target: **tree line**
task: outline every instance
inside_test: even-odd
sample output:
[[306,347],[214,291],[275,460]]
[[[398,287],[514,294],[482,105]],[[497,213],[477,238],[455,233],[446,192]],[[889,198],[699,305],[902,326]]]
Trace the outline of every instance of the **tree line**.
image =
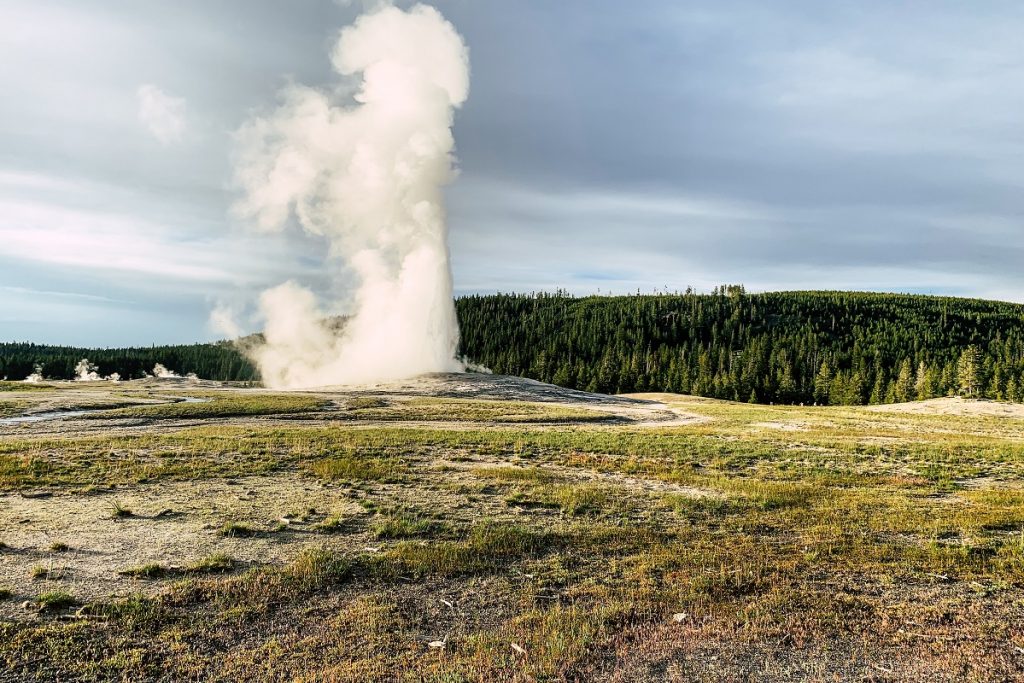
[[[789,292],[748,294],[741,285],[728,285],[704,295],[690,291],[673,294],[574,297],[564,293],[473,295],[455,300],[461,329],[461,355],[498,373],[523,376],[576,389],[606,393],[664,391],[751,402],[842,404],[883,403],[955,395],[1024,402],[1024,306],[983,300],[909,295],[839,292]],[[117,373],[124,379],[143,377],[158,362],[183,375],[189,373],[215,380],[258,381],[257,368],[228,341],[210,344],[112,349],[90,349],[19,343],[0,344],[0,377],[23,379],[40,367],[44,378],[72,379],[78,362],[85,357],[98,366],[99,375]]]
[[650,295],[576,297],[563,293],[477,295],[456,301],[461,327],[461,353],[500,374],[519,375],[572,388],[607,393],[662,391],[761,403],[874,404],[955,395],[1024,402],[1024,306],[994,301],[929,296],[842,292],[789,292],[748,294],[741,285],[717,287],[712,294],[683,293]]
[[97,366],[99,375],[106,376],[116,373],[123,379],[140,378],[153,372],[154,366],[159,363],[182,375],[193,373],[202,378],[236,381],[252,381],[258,378],[258,373],[252,364],[229,342],[211,344],[141,347],[114,349],[95,349],[20,343],[0,343],[0,376],[12,380],[24,379],[38,369],[43,377],[49,379],[74,379],[76,366],[80,360],[87,359]]

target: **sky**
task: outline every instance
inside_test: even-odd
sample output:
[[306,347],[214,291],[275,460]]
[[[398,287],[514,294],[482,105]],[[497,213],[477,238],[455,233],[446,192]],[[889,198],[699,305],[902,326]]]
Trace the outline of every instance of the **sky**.
[[[648,292],[744,283],[749,290],[838,289],[932,293],[1024,301],[1024,191],[1024,6],[1019,3],[754,1],[440,0],[434,4],[461,32],[471,52],[471,95],[454,120],[459,176],[446,190],[455,293],[564,290],[580,294]],[[210,323],[211,310],[227,308],[244,314],[258,292],[292,278],[315,289],[328,287],[324,244],[295,230],[273,235],[256,234],[232,215],[235,133],[248,119],[274,108],[279,91],[292,82],[322,87],[332,82],[329,54],[339,30],[361,12],[361,4],[324,0],[6,0],[0,17],[0,339],[102,347],[204,341],[223,336]]]

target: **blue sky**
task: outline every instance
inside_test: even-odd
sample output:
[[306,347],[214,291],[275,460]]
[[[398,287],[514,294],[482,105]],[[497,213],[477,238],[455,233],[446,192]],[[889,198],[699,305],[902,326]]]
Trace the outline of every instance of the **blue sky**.
[[[755,290],[820,288],[912,291],[1023,300],[1021,217],[1024,212],[1024,5],[1007,2],[664,2],[447,0],[435,3],[463,35],[470,49],[472,93],[455,121],[460,176],[447,191],[456,292],[568,290],[580,293],[695,288],[740,282]],[[0,7],[0,88],[0,339],[106,346],[215,339],[207,317],[218,303],[243,308],[259,290],[290,278],[325,288],[323,245],[298,233],[256,236],[231,218],[232,133],[253,113],[272,107],[278,90],[289,82],[328,84],[330,45],[360,7],[327,0],[181,0],[9,0]]]

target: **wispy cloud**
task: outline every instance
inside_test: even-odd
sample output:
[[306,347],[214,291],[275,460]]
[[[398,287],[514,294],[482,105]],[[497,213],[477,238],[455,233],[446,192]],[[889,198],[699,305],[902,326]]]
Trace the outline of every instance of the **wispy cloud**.
[[101,303],[121,304],[129,302],[104,296],[84,293],[50,290],[43,290],[26,287],[14,286],[0,286],[0,291],[9,293],[16,296],[30,296],[49,297],[59,299],[78,299],[92,302]]
[[[273,238],[258,244],[204,214],[161,203],[161,198],[126,188],[53,175],[0,168],[0,258],[90,273],[89,278],[108,281],[136,281],[144,289],[163,288],[170,279],[181,289],[206,291],[250,286],[288,277],[304,253],[300,244],[293,247]],[[19,286],[25,283],[0,281],[0,285]]]
[[98,211],[78,210],[34,202],[0,200],[0,242],[3,256],[52,264],[106,270],[128,271],[185,280],[226,281],[232,277],[221,257],[202,245],[183,243],[167,229],[133,217]]
[[158,87],[151,84],[146,84],[139,87],[137,94],[139,120],[161,144],[168,145],[181,141],[184,135],[186,126],[186,102],[184,98],[170,96]]

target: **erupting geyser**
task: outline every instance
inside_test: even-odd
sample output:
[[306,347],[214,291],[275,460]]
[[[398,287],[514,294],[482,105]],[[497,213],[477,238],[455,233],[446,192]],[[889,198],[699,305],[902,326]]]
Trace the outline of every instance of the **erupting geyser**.
[[[333,67],[347,85],[362,76],[357,88],[340,86],[328,91],[293,84],[281,93],[281,104],[273,114],[251,120],[238,133],[237,181],[245,193],[235,210],[261,230],[282,230],[293,217],[304,230],[328,240],[334,290],[351,292],[345,299],[324,309],[310,290],[291,281],[262,293],[258,304],[264,321],[265,343],[250,350],[266,385],[279,388],[359,383],[403,378],[426,372],[463,370],[455,356],[459,333],[453,303],[442,187],[453,178],[453,114],[468,96],[468,52],[460,36],[435,8],[418,4],[407,11],[388,5],[363,15],[341,32],[332,54]],[[327,314],[343,314],[343,324],[331,325]]]

